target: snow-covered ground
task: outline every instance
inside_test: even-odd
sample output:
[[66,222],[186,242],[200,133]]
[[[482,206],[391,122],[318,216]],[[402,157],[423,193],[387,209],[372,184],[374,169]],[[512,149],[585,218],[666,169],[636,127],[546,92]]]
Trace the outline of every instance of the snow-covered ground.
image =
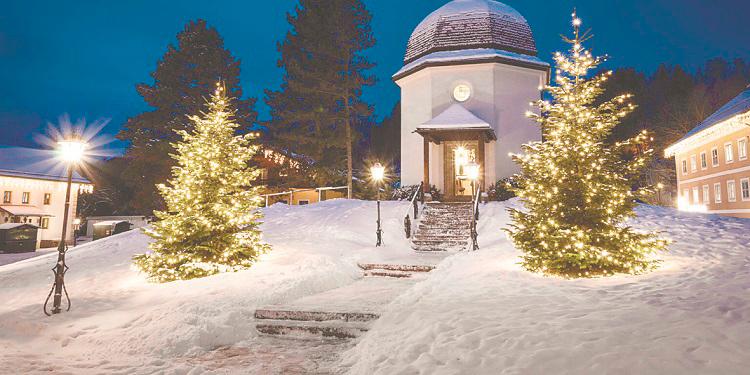
[[[52,283],[52,268],[57,254],[45,255],[0,267],[0,373],[23,374],[45,372],[82,374],[91,373],[201,373],[205,370],[196,358],[215,357],[210,350],[249,342],[257,338],[253,317],[254,310],[259,306],[282,302],[354,282],[362,275],[355,263],[364,256],[371,260],[383,259],[409,248],[400,225],[409,204],[402,202],[383,202],[385,246],[375,251],[375,202],[333,200],[314,205],[290,207],[278,204],[265,210],[264,239],[273,245],[273,251],[263,256],[252,269],[203,279],[163,284],[149,284],[131,266],[131,256],[146,250],[149,238],[137,230],[77,247],[69,252],[67,259],[70,269],[66,276],[66,284],[73,303],[70,311],[51,317],[42,314],[42,304]],[[265,368],[265,362],[276,360],[273,355],[260,353],[245,344],[249,358],[241,362],[248,368]]]
[[480,227],[480,251],[458,254],[445,260],[428,278],[395,300],[357,346],[344,355],[353,374],[748,374],[750,370],[750,220],[677,212],[671,209],[643,206],[637,210],[638,216],[633,222],[636,227],[661,231],[674,241],[659,270],[647,275],[575,280],[544,277],[526,272],[517,264],[519,253],[498,230],[509,220],[503,204],[491,204],[483,209]]
[[[519,254],[500,231],[507,223],[506,203],[492,203],[482,207],[479,251],[459,253],[445,259],[438,268],[394,300],[360,341],[343,344],[291,340],[269,341],[257,336],[252,315],[257,307],[289,301],[353,283],[362,276],[356,261],[385,262],[414,258],[400,226],[409,204],[401,202],[383,202],[385,248],[374,248],[375,202],[337,200],[306,206],[275,205],[265,210],[264,238],[275,247],[250,270],[183,282],[151,284],[129,266],[132,254],[144,251],[149,239],[137,230],[78,247],[69,253],[67,284],[73,303],[72,311],[48,318],[40,308],[50,286],[54,253],[0,267],[0,373],[120,373],[124,374],[279,373],[307,373],[306,361],[316,363],[316,369],[339,368],[354,374],[610,374],[746,374],[750,364],[750,220],[723,218],[644,206],[638,209],[637,227],[660,230],[674,241],[659,270],[650,274],[586,280],[565,280],[530,274],[517,265]],[[347,349],[340,364],[330,355]]]

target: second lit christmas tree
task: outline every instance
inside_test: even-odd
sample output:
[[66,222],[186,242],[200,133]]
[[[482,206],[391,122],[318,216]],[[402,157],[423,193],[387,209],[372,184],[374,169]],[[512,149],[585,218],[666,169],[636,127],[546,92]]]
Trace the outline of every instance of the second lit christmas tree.
[[587,80],[587,74],[602,62],[604,58],[595,58],[582,45],[589,37],[579,31],[581,20],[573,14],[574,39],[564,38],[572,46],[568,54],[556,53],[555,58],[557,66],[556,84],[546,89],[552,97],[552,101],[541,100],[535,103],[541,114],[529,113],[542,127],[543,141],[524,145],[522,155],[514,155],[514,160],[521,166],[521,174],[515,177],[519,187],[513,189],[523,202],[526,209],[511,209],[512,223],[508,233],[517,247],[524,252],[523,266],[530,271],[566,277],[589,277],[619,273],[642,273],[654,267],[656,263],[650,255],[665,248],[667,243],[655,234],[636,231],[623,223],[626,218],[633,216],[636,199],[648,193],[646,188],[633,189],[639,174],[652,154],[651,150],[638,152],[630,157],[628,151],[645,144],[649,136],[644,132],[627,141],[614,144],[606,144],[607,137],[618,123],[635,108],[629,101],[631,95],[625,94],[597,105],[596,98],[604,92],[602,85],[611,74],[611,71]]

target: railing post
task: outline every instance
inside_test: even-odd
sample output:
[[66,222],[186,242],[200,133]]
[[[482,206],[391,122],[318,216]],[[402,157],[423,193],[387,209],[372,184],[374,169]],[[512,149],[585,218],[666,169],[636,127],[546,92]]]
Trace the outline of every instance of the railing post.
[[404,222],[404,226],[405,230],[406,238],[409,239],[411,234],[411,224],[410,219],[408,213],[405,217]]

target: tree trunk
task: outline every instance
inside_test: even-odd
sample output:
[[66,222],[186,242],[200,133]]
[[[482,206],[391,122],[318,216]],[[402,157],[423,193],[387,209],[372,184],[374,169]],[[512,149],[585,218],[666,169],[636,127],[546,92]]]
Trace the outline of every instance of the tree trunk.
[[353,179],[353,165],[352,144],[353,142],[352,137],[351,120],[349,100],[349,94],[347,89],[345,100],[345,116],[346,114],[345,122],[346,138],[347,160],[347,188],[348,194],[347,198],[350,199],[352,198]]

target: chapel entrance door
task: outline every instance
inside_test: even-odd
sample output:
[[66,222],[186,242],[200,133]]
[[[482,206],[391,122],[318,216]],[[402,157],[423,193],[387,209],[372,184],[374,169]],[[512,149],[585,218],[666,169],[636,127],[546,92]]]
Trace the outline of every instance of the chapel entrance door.
[[[466,166],[471,163],[475,163],[479,165],[481,171],[485,170],[479,157],[479,141],[475,140],[473,141],[448,141],[444,142],[444,174],[444,197],[446,201],[471,201],[474,191],[472,188],[472,181],[467,174],[467,170]],[[479,188],[479,182],[475,188]]]

